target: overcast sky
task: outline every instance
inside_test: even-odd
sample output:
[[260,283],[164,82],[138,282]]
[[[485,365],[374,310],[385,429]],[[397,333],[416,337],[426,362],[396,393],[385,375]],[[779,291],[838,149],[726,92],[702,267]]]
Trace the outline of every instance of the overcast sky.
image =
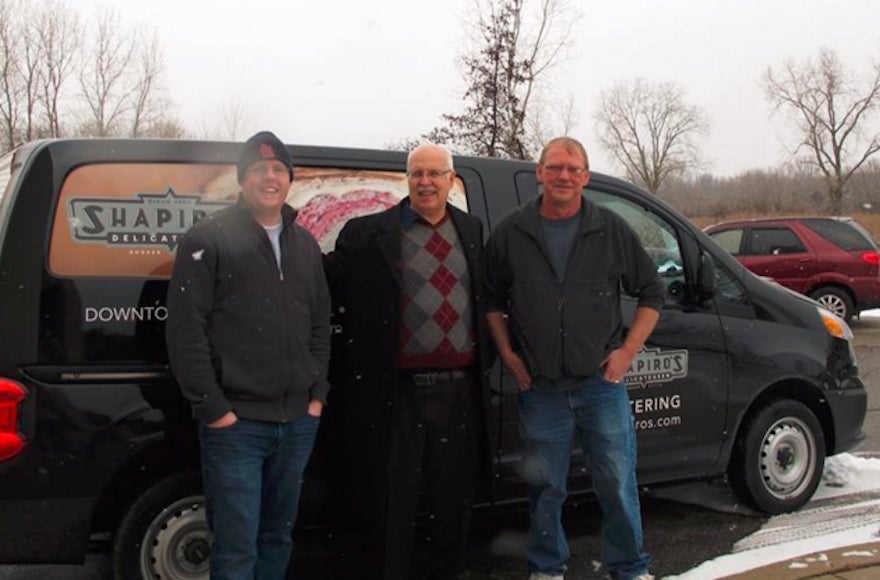
[[[230,102],[242,103],[250,122],[241,139],[257,129],[271,129],[289,143],[375,147],[406,137],[415,137],[437,125],[443,113],[458,113],[464,87],[455,61],[467,39],[463,24],[472,0],[280,1],[113,0],[126,22],[156,27],[165,50],[167,91],[185,125],[194,128],[216,125],[219,114]],[[563,98],[573,94],[580,121],[573,135],[585,141],[598,171],[617,172],[597,145],[593,115],[598,94],[618,80],[672,81],[685,89],[688,102],[704,107],[711,124],[711,134],[703,143],[710,171],[722,176],[772,166],[786,159],[784,117],[772,116],[759,79],[768,66],[815,57],[821,46],[836,50],[851,71],[866,75],[872,62],[880,59],[880,19],[876,0],[623,0],[596,2],[573,0],[583,15],[576,24],[568,60],[553,72],[552,90]],[[68,0],[86,15],[104,0]]]

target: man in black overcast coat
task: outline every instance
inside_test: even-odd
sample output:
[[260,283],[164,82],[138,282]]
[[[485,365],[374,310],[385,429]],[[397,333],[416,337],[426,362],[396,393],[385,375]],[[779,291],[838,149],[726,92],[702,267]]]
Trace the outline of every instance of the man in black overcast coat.
[[356,518],[374,543],[364,543],[366,563],[355,557],[356,568],[347,572],[366,578],[402,579],[410,577],[420,487],[424,486],[429,517],[428,563],[418,565],[431,578],[455,578],[461,569],[477,470],[485,445],[482,412],[488,343],[482,303],[482,222],[446,202],[455,180],[451,155],[442,147],[427,143],[411,151],[407,163],[409,196],[396,206],[377,214],[350,220],[340,234],[334,251],[325,258],[325,266],[343,333],[333,354],[335,395],[329,402],[343,435],[339,459],[345,488],[339,501],[349,522]]

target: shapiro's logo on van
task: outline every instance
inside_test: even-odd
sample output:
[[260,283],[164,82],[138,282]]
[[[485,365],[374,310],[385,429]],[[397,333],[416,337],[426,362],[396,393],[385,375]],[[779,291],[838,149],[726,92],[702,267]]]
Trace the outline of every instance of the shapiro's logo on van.
[[667,350],[644,348],[638,353],[624,379],[629,387],[645,387],[651,384],[666,383],[687,376],[689,352],[685,349]]
[[178,195],[170,185],[164,193],[135,193],[136,199],[121,200],[106,198],[75,197],[69,201],[69,221],[75,242],[91,244],[99,243],[111,246],[166,246],[172,251],[182,236],[197,220],[230,204],[222,202],[206,202],[198,195]]

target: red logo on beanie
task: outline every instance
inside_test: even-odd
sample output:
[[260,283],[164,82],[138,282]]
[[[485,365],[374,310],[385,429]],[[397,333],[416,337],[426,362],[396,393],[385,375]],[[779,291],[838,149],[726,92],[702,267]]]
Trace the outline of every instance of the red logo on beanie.
[[267,143],[260,144],[259,151],[263,159],[275,159],[276,157],[275,153],[271,145]]

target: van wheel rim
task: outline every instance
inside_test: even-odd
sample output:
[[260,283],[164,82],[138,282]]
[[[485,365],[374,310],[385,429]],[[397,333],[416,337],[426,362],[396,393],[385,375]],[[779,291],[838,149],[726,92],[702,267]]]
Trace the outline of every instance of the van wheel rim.
[[816,468],[815,464],[816,444],[813,435],[805,423],[794,417],[786,417],[775,422],[766,432],[763,442],[760,459],[760,468],[765,485],[770,494],[779,499],[785,499],[791,496],[800,494],[809,484]]
[[817,301],[825,308],[841,318],[845,318],[846,310],[846,305],[840,297],[832,294],[826,294],[818,297]]
[[141,550],[141,567],[143,578],[148,579],[208,580],[209,574],[210,533],[205,517],[203,496],[193,496],[178,500],[159,513],[150,524],[145,534]]

